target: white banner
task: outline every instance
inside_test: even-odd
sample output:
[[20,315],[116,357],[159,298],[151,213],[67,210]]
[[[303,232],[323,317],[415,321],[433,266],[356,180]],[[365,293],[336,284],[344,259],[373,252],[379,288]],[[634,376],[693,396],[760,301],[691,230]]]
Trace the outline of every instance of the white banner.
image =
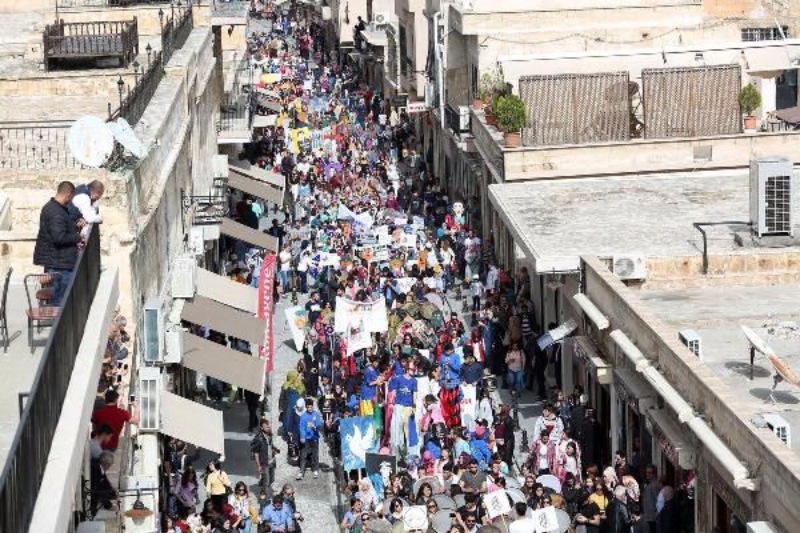
[[405,277],[403,278],[398,278],[394,281],[396,281],[395,287],[399,293],[403,294],[407,294],[412,288],[416,281],[416,279],[412,277]]
[[476,415],[477,397],[476,384],[464,384],[461,386],[462,398],[460,408],[462,426],[467,428],[470,432],[474,430],[476,426],[475,419]]
[[542,509],[533,511],[533,518],[536,529],[536,533],[549,533],[561,531],[558,521],[555,507],[550,506]]
[[308,326],[308,313],[304,306],[296,306],[285,309],[285,313],[286,318],[297,351],[302,350],[305,340],[306,331]]
[[365,325],[364,317],[362,316],[358,321],[350,324],[346,331],[347,355],[350,355],[356,351],[367,348],[372,346],[372,339]]
[[484,502],[486,506],[489,517],[493,519],[498,517],[498,516],[510,513],[511,509],[508,496],[505,490],[496,490],[496,491],[488,493],[484,495]]
[[336,301],[335,318],[335,331],[338,333],[344,333],[349,329],[363,321],[367,333],[383,333],[388,331],[388,320],[385,299],[381,298],[372,302],[358,302],[341,297],[337,297]]

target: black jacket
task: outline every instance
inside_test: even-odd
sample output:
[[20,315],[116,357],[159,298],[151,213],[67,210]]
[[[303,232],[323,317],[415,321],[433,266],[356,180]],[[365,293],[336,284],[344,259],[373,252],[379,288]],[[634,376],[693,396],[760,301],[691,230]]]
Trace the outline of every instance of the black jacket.
[[80,239],[80,233],[68,209],[52,199],[41,210],[39,228],[34,251],[33,261],[35,265],[51,268],[64,269],[73,269],[77,259],[78,251],[77,244]]

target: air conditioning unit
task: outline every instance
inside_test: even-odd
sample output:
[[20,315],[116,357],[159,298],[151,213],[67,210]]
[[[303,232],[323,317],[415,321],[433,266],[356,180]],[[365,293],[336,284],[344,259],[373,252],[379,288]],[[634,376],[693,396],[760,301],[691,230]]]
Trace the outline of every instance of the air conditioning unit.
[[793,208],[792,195],[793,166],[791,161],[784,157],[770,157],[752,160],[750,164],[750,214],[753,230],[758,237],[774,235],[792,235],[792,212]]
[[190,252],[195,256],[203,255],[205,251],[205,235],[203,226],[192,226],[190,229],[188,247]]
[[163,333],[164,327],[163,302],[159,299],[151,299],[144,306],[143,313],[142,357],[145,362],[152,363],[162,362]]
[[679,331],[679,338],[683,344],[687,346],[689,350],[702,360],[702,347],[701,338],[697,331],[690,329]]
[[621,280],[642,280],[646,278],[646,263],[643,255],[633,254],[627,254],[623,255],[615,255],[612,259],[612,263],[613,273],[618,276]]
[[165,341],[163,363],[181,364],[182,360],[183,351],[182,338],[183,329],[177,325],[167,325],[165,333]]
[[766,422],[770,430],[789,447],[791,448],[791,428],[787,420],[780,415],[775,413],[763,413],[762,416]]
[[229,172],[229,164],[227,155],[213,155],[212,158],[212,172],[213,178],[227,179]]
[[149,431],[156,432],[160,430],[160,395],[163,384],[161,374],[161,369],[158,367],[140,367],[138,371],[138,378],[139,376],[137,395],[139,403],[140,422],[138,426],[140,431]]
[[375,27],[380,27],[384,26],[389,23],[389,13],[374,13],[373,17],[371,22],[374,23]]
[[470,117],[470,110],[469,106],[458,106],[459,116],[459,132],[464,132],[469,131]]
[[173,298],[182,298],[187,299],[194,298],[196,289],[196,269],[197,267],[194,255],[182,255],[175,258],[170,278],[171,284],[171,294]]
[[434,82],[430,81],[426,83],[425,90],[425,103],[427,107],[435,107],[437,101],[436,98],[436,86]]

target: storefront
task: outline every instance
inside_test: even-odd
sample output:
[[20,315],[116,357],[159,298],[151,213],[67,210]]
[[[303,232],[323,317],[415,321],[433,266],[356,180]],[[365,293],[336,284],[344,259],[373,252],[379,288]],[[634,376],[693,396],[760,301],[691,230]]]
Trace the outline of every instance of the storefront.
[[653,463],[653,438],[646,421],[646,412],[656,404],[656,394],[635,371],[621,368],[614,368],[614,385],[616,392],[619,425],[617,431],[618,449],[626,452],[629,464],[634,468],[634,472],[640,479],[644,479],[644,466]]
[[[591,338],[584,336],[568,337],[564,342],[562,357],[562,363],[566,369],[571,369],[572,386],[581,385],[588,399],[588,405],[593,411],[599,426],[605,428],[611,428],[610,436],[607,432],[595,445],[594,457],[587,457],[588,461],[600,464],[609,462],[612,456],[615,441],[613,437],[617,423],[616,413],[611,410],[613,375],[612,369],[605,359],[600,356],[597,348]],[[611,443],[608,437],[612,437]]]
[[704,460],[700,460],[698,465],[696,483],[695,498],[697,502],[697,531],[713,531],[721,533],[744,533],[748,531],[746,524],[754,519],[751,507],[744,500],[737,491],[733,489],[717,471],[714,467]]

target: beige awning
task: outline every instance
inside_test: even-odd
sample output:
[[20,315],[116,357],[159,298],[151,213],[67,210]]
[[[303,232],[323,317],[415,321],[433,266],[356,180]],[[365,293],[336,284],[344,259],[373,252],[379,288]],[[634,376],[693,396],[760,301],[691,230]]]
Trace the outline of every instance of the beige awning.
[[229,168],[229,174],[236,173],[254,180],[262,182],[281,189],[285,189],[285,179],[283,175],[252,165],[248,167],[243,167],[232,165]]
[[217,135],[217,144],[245,144],[252,141],[252,132],[248,130],[233,130],[227,131],[220,131]]
[[181,332],[183,353],[182,358],[182,365],[186,367],[258,394],[263,394],[266,372],[266,360],[252,355],[235,350],[187,332]]
[[216,410],[163,390],[160,393],[161,433],[216,453],[225,455],[223,416],[222,411]]
[[257,289],[248,285],[234,281],[226,277],[214,273],[202,268],[198,268],[196,283],[198,295],[252,314],[257,314],[257,300],[258,296]]
[[263,344],[266,325],[265,321],[259,319],[251,314],[225,305],[201,296],[185,301],[180,318],[189,322],[206,327],[212,330],[218,331],[253,344]]
[[262,248],[268,251],[277,253],[278,249],[278,239],[261,231],[253,229],[229,218],[223,217],[220,226],[220,233]]
[[652,408],[647,410],[647,415],[650,419],[652,423],[654,436],[658,446],[663,454],[674,464],[684,469],[696,469],[696,451],[694,447],[688,444],[684,436],[686,432],[681,430],[681,427],[675,422],[665,409],[654,409]]
[[255,115],[253,119],[253,127],[256,128],[274,127],[276,125],[277,115]]
[[228,176],[227,185],[251,195],[277,204],[282,205],[283,201],[283,190],[272,186],[261,181],[255,180],[238,173],[230,172]]

